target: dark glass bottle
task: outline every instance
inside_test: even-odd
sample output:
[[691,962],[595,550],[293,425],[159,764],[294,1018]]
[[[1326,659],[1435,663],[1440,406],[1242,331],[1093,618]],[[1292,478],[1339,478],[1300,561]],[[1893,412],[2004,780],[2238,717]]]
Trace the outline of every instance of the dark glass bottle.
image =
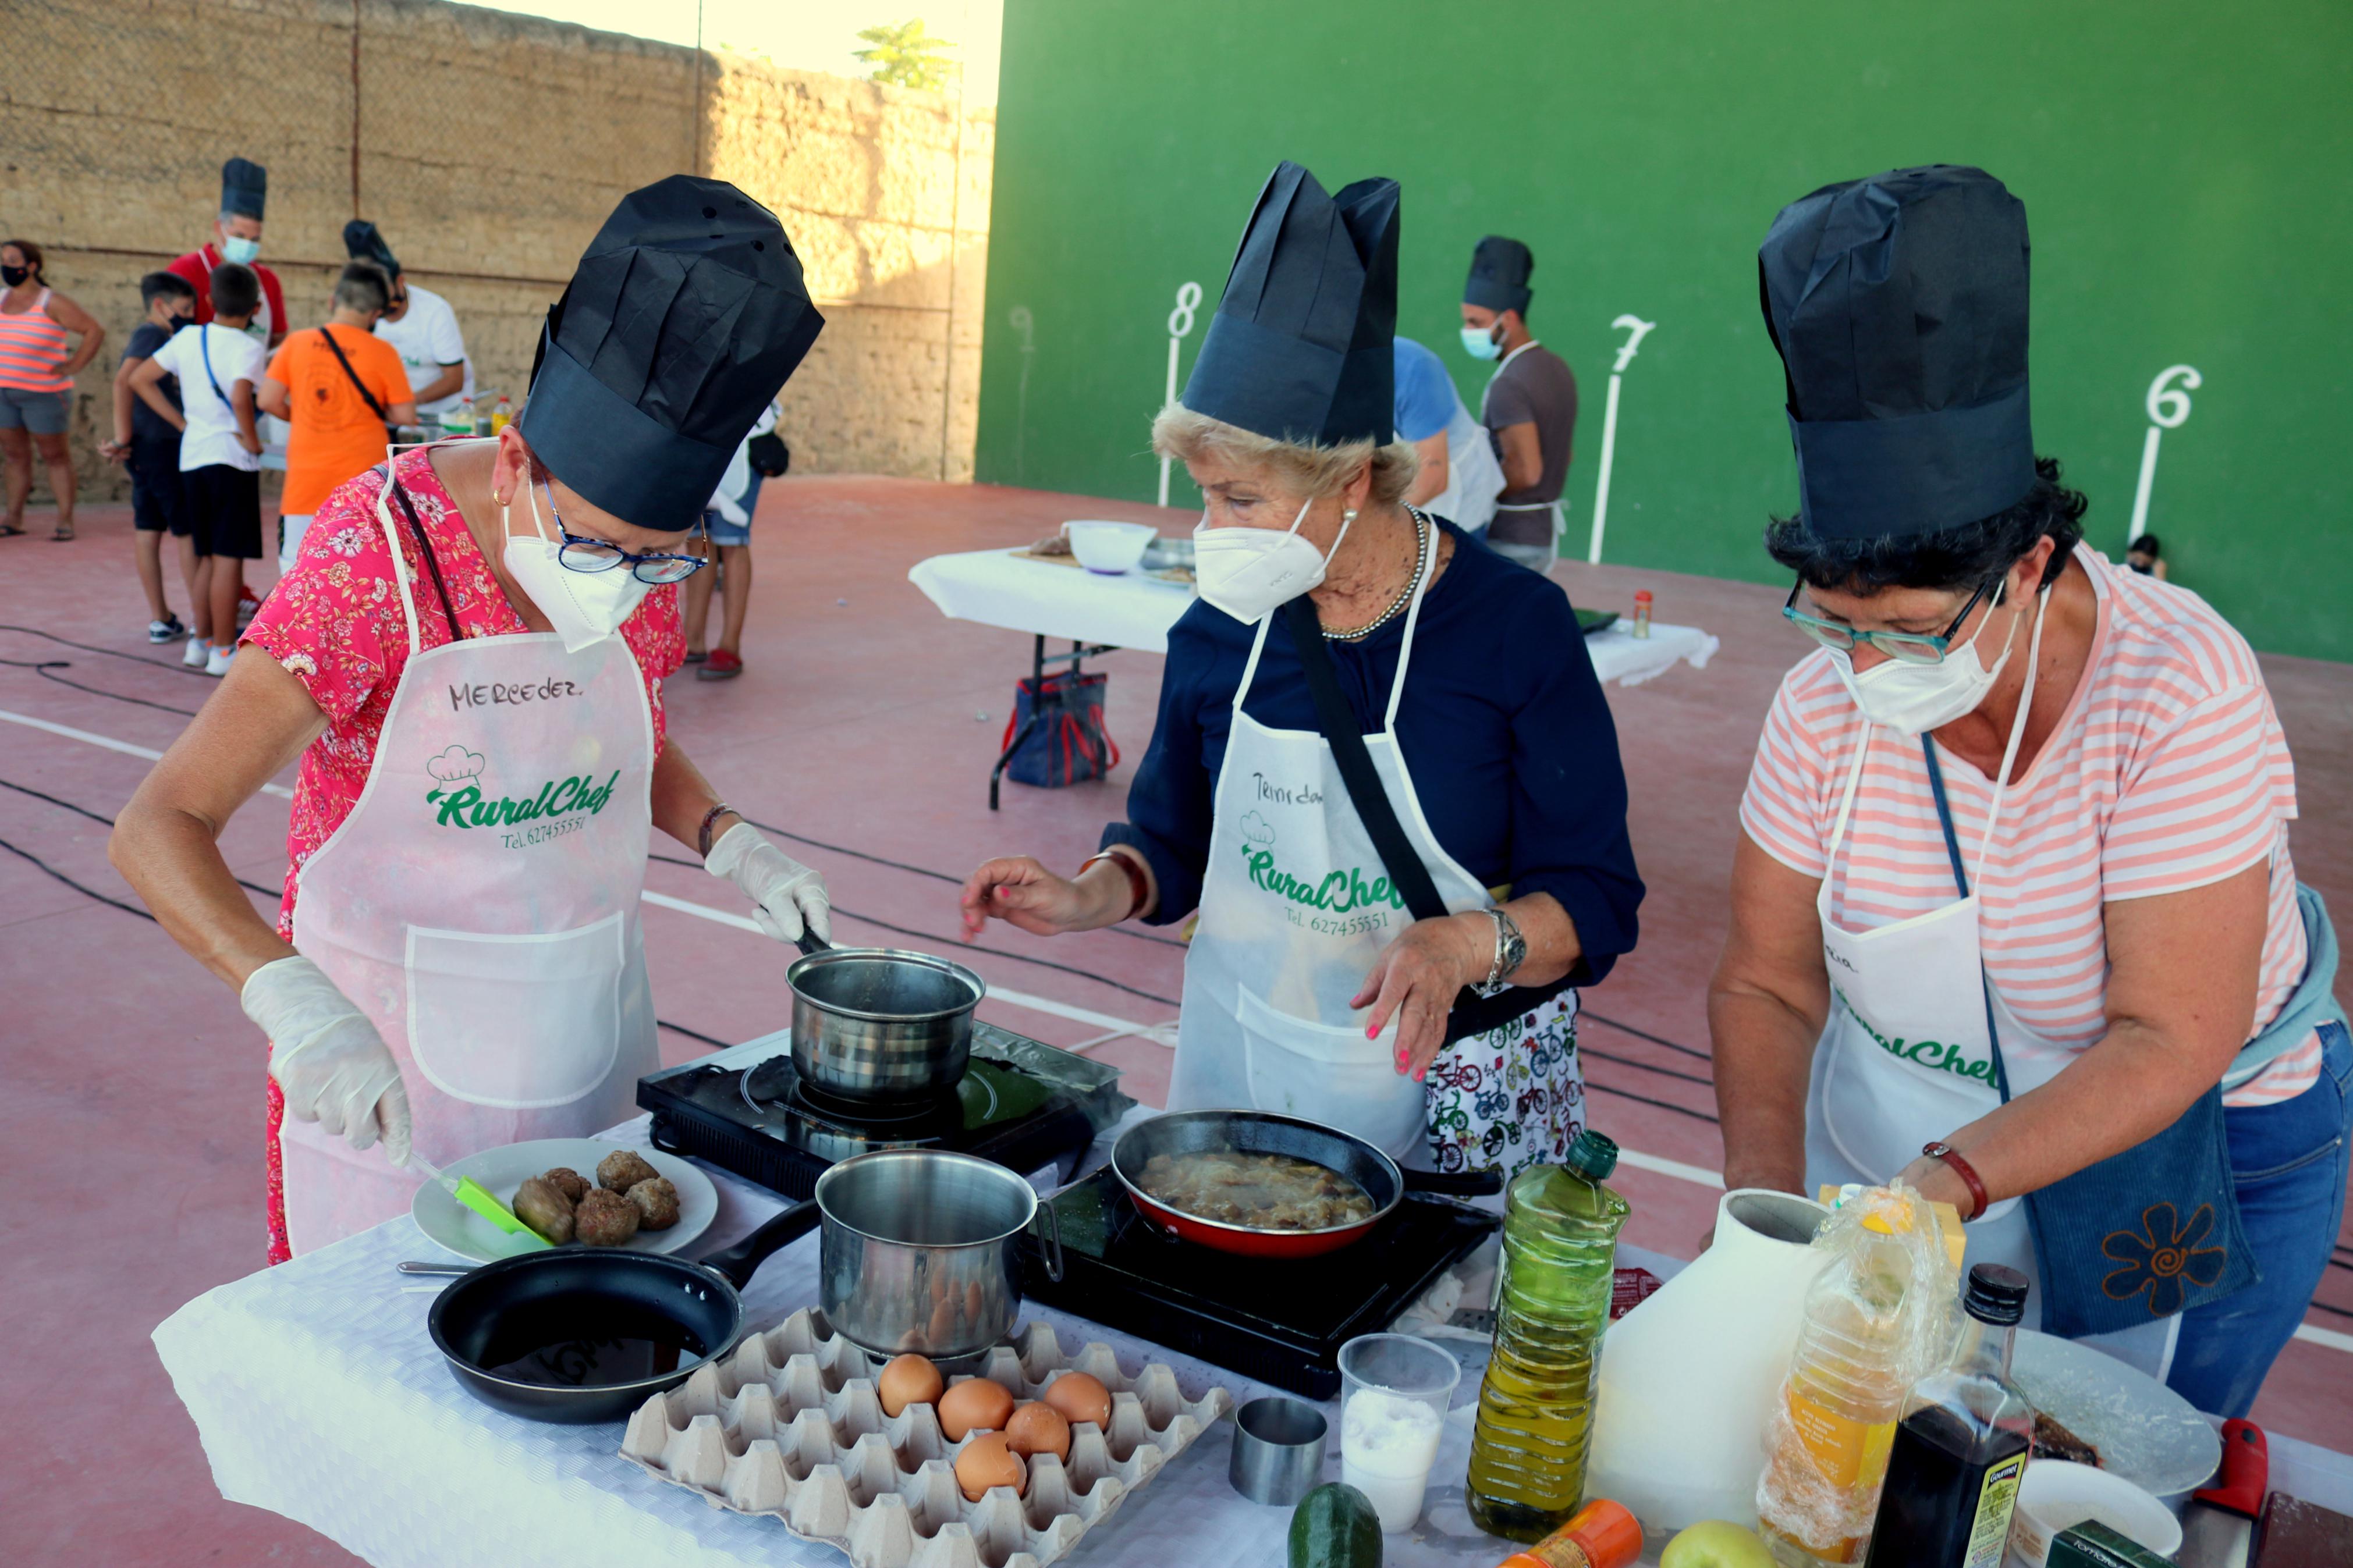
[[2035,1412],[2009,1379],[2015,1328],[2022,1314],[2029,1282],[2018,1270],[1984,1263],[1970,1270],[1962,1329],[1951,1365],[1915,1386],[1897,1426],[1865,1568],[2000,1568],[2019,1484],[2027,1463]]

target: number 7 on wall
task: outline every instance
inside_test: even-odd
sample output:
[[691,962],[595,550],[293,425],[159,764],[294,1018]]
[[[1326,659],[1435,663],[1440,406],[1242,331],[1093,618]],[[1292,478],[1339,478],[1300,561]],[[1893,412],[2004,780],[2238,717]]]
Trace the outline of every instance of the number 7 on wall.
[[1598,563],[1601,557],[1614,455],[1614,447],[1622,375],[1632,362],[1643,340],[1657,325],[1626,312],[1612,321],[1612,331],[1630,331],[1630,336],[1620,347],[1612,369],[1607,391],[1602,442],[1588,550],[1588,563]]

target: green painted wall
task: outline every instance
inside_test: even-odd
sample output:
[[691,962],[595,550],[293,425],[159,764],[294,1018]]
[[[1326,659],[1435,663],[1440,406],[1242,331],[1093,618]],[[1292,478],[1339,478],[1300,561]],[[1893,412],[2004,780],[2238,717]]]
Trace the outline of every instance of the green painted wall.
[[[1473,410],[1486,372],[1454,342],[1460,285],[1475,238],[1493,230],[1525,239],[1537,258],[1531,325],[1577,370],[1585,404],[1568,488],[1571,552],[1586,545],[1615,317],[1628,311],[1658,323],[1624,379],[1607,559],[1760,581],[1777,577],[1757,540],[1764,517],[1795,499],[1778,368],[1758,318],[1754,249],[1778,206],[1822,184],[1905,163],[1972,162],[1997,173],[2027,204],[2036,249],[2033,362],[2037,440],[2093,498],[2090,538],[2114,556],[2127,528],[2155,375],[2185,362],[2203,375],[2188,423],[2164,436],[2150,518],[2176,569],[2265,649],[2353,660],[2353,505],[2348,505],[2348,367],[2353,338],[2353,6],[2337,0],[2087,4],[2084,0],[1812,0],[1799,5],[1737,0],[1009,0],[1006,11],[977,463],[980,479],[1149,500],[1157,484],[1146,431],[1162,390],[1175,290],[1196,279],[1207,295],[1179,371],[1189,370],[1254,193],[1279,157],[1298,158],[1330,187],[1378,173],[1404,185],[1401,331],[1440,351]],[[1171,501],[1194,502],[1179,469]]]

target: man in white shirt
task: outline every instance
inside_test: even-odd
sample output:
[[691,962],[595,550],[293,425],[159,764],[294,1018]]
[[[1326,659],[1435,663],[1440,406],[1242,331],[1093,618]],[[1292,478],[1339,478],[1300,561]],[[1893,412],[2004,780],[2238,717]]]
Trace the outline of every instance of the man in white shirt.
[[[261,556],[259,474],[262,444],[256,426],[255,386],[264,378],[266,350],[246,329],[263,301],[260,283],[253,269],[228,262],[214,269],[208,279],[214,319],[164,341],[130,376],[131,390],[162,418],[182,429],[179,459],[198,563],[192,584],[194,632],[184,661],[216,677],[226,674],[237,640],[237,604],[243,589],[244,562]],[[159,385],[166,374],[178,379],[184,407],[173,408]]]
[[390,304],[375,327],[375,335],[392,343],[401,355],[417,405],[419,422],[429,428],[462,399],[474,395],[474,374],[453,310],[441,295],[406,282],[399,263],[372,222],[354,220],[345,226],[344,240],[349,257],[381,265],[392,281]]

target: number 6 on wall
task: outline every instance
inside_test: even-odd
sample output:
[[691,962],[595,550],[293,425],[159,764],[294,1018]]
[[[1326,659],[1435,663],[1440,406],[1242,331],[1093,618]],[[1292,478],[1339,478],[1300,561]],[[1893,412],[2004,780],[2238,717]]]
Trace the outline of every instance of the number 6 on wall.
[[2146,435],[2137,489],[2126,544],[2126,550],[2145,531],[2163,431],[2181,426],[2192,413],[2189,393],[2202,386],[2202,375],[2192,366],[2179,363],[2161,372],[2150,384],[2145,397],[2146,411],[2151,422]]

